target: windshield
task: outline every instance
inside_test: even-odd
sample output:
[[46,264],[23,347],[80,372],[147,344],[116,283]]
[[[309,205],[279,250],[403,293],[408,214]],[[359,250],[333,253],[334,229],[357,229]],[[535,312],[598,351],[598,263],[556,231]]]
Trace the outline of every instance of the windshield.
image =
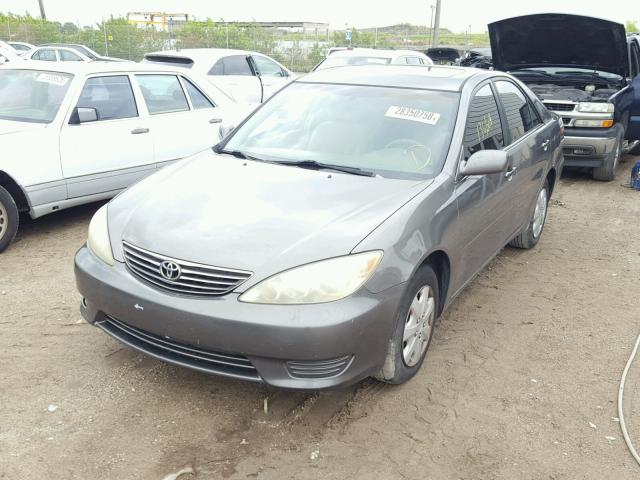
[[320,70],[328,68],[350,65],[381,65],[388,64],[391,62],[391,58],[364,56],[342,56],[338,57],[332,56],[325,60],[316,67],[316,70]]
[[294,83],[277,94],[242,125],[224,146],[224,151],[240,151],[247,155],[265,160],[294,162],[307,161],[346,167],[353,167],[385,177],[415,179],[432,178],[440,172],[446,158],[457,113],[459,97],[458,93],[381,87],[323,84]]
[[0,70],[0,119],[5,120],[36,123],[51,123],[56,116],[71,82],[72,75],[57,72],[30,70]]

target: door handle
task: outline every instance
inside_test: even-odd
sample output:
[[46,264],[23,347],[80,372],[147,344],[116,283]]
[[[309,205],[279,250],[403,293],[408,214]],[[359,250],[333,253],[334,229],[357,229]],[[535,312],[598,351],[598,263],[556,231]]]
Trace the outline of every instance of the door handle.
[[548,139],[543,142],[542,142],[541,146],[545,152],[546,150],[547,152],[550,142],[550,140]]
[[145,134],[150,132],[149,128],[138,128],[131,130],[131,134],[136,135],[141,134]]
[[513,177],[517,170],[517,168],[512,167],[507,170],[504,175],[508,180],[509,181],[511,181]]
[[209,121],[210,124],[215,124],[222,123],[222,118],[211,118]]

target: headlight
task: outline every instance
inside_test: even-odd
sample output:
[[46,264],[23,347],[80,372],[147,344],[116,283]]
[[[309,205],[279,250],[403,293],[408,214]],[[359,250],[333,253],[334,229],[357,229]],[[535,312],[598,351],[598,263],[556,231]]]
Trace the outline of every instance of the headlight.
[[580,102],[578,105],[578,111],[585,113],[614,113],[614,104],[610,103],[600,102]]
[[108,232],[107,205],[105,205],[98,210],[91,220],[89,227],[87,245],[92,253],[101,260],[109,265],[113,265],[114,261]]
[[334,258],[305,265],[275,275],[256,285],[240,296],[239,300],[243,302],[270,304],[307,304],[331,302],[349,296],[365,284],[375,271],[382,257],[382,250],[362,253]]
[[614,121],[610,119],[604,120],[590,120],[578,119],[580,120],[575,120],[574,125],[575,127],[598,128],[609,128],[614,125]]

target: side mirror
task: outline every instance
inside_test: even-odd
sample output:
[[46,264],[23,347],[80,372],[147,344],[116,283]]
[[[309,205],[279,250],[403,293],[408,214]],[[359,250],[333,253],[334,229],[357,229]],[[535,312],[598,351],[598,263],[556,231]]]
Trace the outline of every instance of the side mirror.
[[463,175],[485,175],[489,174],[500,173],[506,170],[508,163],[508,157],[506,152],[501,150],[482,150],[475,153],[465,162],[461,163],[460,174]]
[[99,115],[97,109],[90,107],[76,107],[73,112],[70,119],[70,124],[78,124],[94,122],[99,120]]
[[227,137],[230,133],[232,133],[236,126],[232,125],[221,125],[219,128],[219,136],[221,140],[222,140]]

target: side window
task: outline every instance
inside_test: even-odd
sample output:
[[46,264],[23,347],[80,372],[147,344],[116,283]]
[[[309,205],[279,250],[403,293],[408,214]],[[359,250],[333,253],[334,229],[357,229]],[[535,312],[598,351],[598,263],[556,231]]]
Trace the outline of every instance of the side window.
[[511,141],[515,142],[531,130],[541,123],[537,113],[522,91],[514,83],[504,81],[495,82],[499,97],[506,113],[506,120],[511,136]]
[[82,58],[78,55],[74,53],[67,50],[58,50],[58,52],[60,56],[60,60],[63,61],[82,61]]
[[631,44],[631,75],[634,79],[640,72],[640,49],[637,42],[634,39]]
[[56,53],[54,49],[42,49],[38,51],[30,58],[37,60],[46,61],[53,61],[53,62],[57,61]]
[[219,59],[210,70],[207,75],[224,75],[224,59]]
[[82,91],[77,106],[79,107],[94,108],[98,111],[98,117],[100,121],[107,120],[138,117],[138,112],[134,96],[128,76],[124,75],[113,76],[95,77],[87,80]]
[[256,55],[252,57],[257,67],[258,72],[263,76],[284,77],[285,74],[280,66],[271,60],[262,56]]
[[141,89],[150,114],[155,114],[185,111],[189,110],[188,102],[177,76],[171,75],[136,75],[139,84]]
[[463,143],[465,161],[474,153],[481,150],[498,150],[504,147],[504,137],[500,120],[497,104],[490,86],[485,84],[475,95],[470,105],[469,110]]
[[406,63],[410,65],[420,65],[421,63],[419,58],[417,57],[406,57]]
[[233,56],[230,56],[223,59],[222,58],[224,71],[222,75],[233,75],[252,76],[253,73],[247,61],[247,58],[243,55],[237,55]]
[[194,85],[187,79],[183,77],[181,77],[184,85],[193,107],[196,110],[200,109],[213,108],[215,107],[207,97]]

